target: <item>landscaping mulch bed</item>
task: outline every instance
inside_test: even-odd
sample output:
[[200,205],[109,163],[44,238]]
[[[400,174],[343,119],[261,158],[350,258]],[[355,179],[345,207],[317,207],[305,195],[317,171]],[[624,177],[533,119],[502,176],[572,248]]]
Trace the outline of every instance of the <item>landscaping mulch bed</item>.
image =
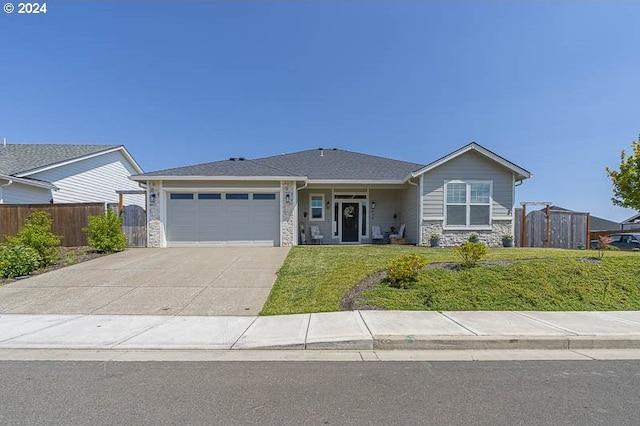
[[[34,276],[55,270],[101,257],[108,255],[103,252],[98,252],[87,247],[60,247],[60,259],[56,262],[48,267],[36,270],[31,273],[30,276]],[[0,279],[0,286],[18,280],[16,279]]]

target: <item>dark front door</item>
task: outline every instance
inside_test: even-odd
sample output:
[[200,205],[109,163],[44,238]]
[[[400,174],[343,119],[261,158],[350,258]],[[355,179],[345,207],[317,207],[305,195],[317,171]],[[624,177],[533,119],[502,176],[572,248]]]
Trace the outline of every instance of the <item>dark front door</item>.
[[358,235],[359,227],[359,203],[342,203],[342,242],[359,242],[359,233]]

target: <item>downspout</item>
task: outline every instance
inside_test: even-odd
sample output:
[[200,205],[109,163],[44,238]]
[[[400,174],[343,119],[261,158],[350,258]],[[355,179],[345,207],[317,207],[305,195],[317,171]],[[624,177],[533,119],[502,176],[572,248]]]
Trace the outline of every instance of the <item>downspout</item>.
[[[5,184],[0,185],[0,204],[4,204],[4,193],[3,188],[12,185],[14,181],[10,179],[9,179],[7,183]],[[5,138],[5,142],[6,144],[6,140]]]
[[421,185],[413,182],[410,179],[406,181],[411,185],[415,186],[418,193],[417,200],[417,211],[416,213],[418,217],[416,221],[417,226],[416,230],[417,234],[417,244],[418,246],[422,245],[422,238],[421,217],[420,210],[421,200],[421,196],[420,192]]

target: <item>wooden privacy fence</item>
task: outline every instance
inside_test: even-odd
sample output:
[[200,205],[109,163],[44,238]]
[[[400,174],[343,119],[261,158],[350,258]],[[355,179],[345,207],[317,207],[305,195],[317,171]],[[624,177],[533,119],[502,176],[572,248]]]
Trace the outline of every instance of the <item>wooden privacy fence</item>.
[[47,212],[51,215],[52,223],[52,233],[63,236],[61,242],[62,246],[70,247],[83,246],[87,245],[87,239],[85,234],[82,229],[88,226],[88,218],[94,215],[103,214],[105,207],[104,203],[76,203],[72,204],[36,204],[20,205],[0,204],[0,242],[5,242],[7,235],[11,236],[16,234],[25,223],[30,213],[39,210]]
[[[147,218],[145,209],[137,205],[123,205],[120,214],[123,219],[121,230],[128,240],[128,247],[147,247],[147,231],[146,224]],[[120,207],[115,203],[108,206],[114,210],[117,213]]]
[[526,215],[526,239],[523,246],[522,223],[522,209],[515,209],[515,226],[514,245],[517,247],[539,247],[562,248],[589,248],[589,223],[590,217],[589,213],[549,210],[549,218],[544,210],[532,211]]

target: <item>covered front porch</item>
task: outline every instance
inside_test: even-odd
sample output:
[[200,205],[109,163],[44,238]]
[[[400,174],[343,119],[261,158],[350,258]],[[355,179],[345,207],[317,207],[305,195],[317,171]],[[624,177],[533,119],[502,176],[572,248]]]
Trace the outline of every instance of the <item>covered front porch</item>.
[[[316,186],[310,185],[298,191],[297,215],[298,219],[298,244],[320,243],[325,244],[373,244],[372,226],[379,226],[382,234],[386,238],[384,242],[388,241],[389,234],[397,233],[403,224],[405,226],[404,236],[407,244],[419,244],[418,214],[419,186],[407,183],[400,185],[339,186]],[[312,227],[316,227],[322,238],[312,239]]]

